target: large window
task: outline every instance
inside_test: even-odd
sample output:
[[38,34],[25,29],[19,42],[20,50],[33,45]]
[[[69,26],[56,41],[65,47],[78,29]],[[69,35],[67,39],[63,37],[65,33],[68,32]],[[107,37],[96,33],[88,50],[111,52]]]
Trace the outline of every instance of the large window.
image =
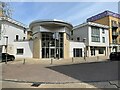
[[93,27],[92,25],[91,30],[91,32],[92,42],[100,42],[100,31],[98,27]]
[[73,56],[76,57],[82,57],[82,49],[76,48],[74,48],[73,51]]
[[22,48],[18,49],[17,50],[17,54],[19,55],[23,55],[24,51],[24,49]]
[[63,50],[64,46],[63,48],[64,43],[63,38],[63,33],[54,32],[52,33],[53,32],[46,33],[48,32],[43,32],[42,35],[42,58],[63,58]]

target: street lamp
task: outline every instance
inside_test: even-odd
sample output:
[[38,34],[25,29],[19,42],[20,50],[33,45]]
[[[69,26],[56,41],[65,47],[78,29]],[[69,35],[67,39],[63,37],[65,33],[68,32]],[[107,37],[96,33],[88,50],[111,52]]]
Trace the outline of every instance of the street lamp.
[[7,53],[8,41],[8,36],[5,35],[4,38],[6,38],[6,42],[5,46],[6,50],[6,59],[5,64],[7,64]]
[[83,41],[85,46],[84,49],[84,60],[86,60],[86,38],[84,38]]

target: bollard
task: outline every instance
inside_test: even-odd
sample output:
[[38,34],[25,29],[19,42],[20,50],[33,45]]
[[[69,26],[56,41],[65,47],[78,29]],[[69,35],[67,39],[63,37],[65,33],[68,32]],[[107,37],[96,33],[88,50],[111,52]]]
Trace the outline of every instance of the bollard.
[[74,62],[74,58],[72,56],[72,62]]
[[53,63],[53,59],[51,57],[51,66]]
[[25,64],[25,58],[23,61],[23,64]]

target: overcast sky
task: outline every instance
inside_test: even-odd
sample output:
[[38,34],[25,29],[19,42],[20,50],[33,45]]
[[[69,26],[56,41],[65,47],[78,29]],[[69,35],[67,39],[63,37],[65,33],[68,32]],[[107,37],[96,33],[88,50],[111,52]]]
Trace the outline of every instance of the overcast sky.
[[117,14],[118,10],[118,3],[116,2],[11,2],[10,4],[13,9],[13,13],[12,17],[17,20],[25,24],[29,25],[31,22],[31,21],[39,19],[54,19],[63,20],[69,22],[74,25],[77,25],[82,23],[86,21],[86,19],[90,17],[91,16],[95,15],[102,12],[106,10],[111,10],[109,11],[116,12]]

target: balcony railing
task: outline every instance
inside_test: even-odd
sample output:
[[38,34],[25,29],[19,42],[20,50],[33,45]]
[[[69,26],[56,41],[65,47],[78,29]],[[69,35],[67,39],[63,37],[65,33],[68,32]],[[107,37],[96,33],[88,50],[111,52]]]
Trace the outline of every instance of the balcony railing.
[[118,24],[116,23],[112,23],[112,28],[113,28],[117,29],[118,28]]
[[18,42],[27,41],[33,40],[31,39],[20,39],[18,40],[14,40],[14,42]]
[[112,40],[113,45],[114,44],[117,44],[117,40]]

